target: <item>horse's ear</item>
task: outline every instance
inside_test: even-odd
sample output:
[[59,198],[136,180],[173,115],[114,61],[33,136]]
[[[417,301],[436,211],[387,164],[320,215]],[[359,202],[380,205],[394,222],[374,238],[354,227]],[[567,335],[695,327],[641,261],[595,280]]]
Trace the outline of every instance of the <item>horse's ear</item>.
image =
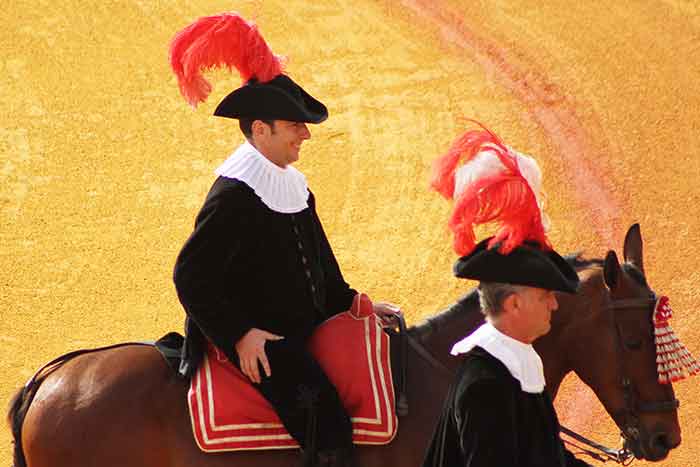
[[624,258],[625,262],[631,263],[644,274],[643,259],[643,245],[639,223],[636,223],[630,227],[626,235],[624,243]]
[[615,252],[611,250],[607,254],[605,259],[604,270],[604,278],[605,282],[609,289],[614,289],[618,283],[618,279],[621,271],[619,262],[617,256]]

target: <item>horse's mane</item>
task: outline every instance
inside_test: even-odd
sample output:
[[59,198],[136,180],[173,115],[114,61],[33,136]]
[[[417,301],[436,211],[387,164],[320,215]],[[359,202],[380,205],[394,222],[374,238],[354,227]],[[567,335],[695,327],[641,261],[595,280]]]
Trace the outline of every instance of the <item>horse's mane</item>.
[[564,259],[578,272],[594,267],[603,267],[605,262],[603,259],[597,258],[583,258],[581,252],[578,252],[570,254],[564,256]]
[[418,324],[409,328],[409,332],[414,333],[418,336],[423,336],[432,333],[433,329],[438,329],[442,327],[444,323],[451,322],[456,315],[461,315],[467,312],[478,312],[479,308],[479,301],[477,289],[475,288],[461,297],[447,309],[427,318]]
[[[577,272],[595,267],[603,267],[605,262],[603,259],[585,259],[581,257],[581,253],[579,252],[564,257],[565,260],[574,267]],[[644,274],[638,267],[631,263],[625,262],[620,265],[622,270],[640,285],[644,287],[649,287]]]
[[[466,312],[471,313],[480,313],[479,302],[477,289],[475,288],[461,297],[447,309],[427,318],[420,323],[410,328],[411,333],[415,333],[419,336],[430,334],[434,328],[441,328],[443,324],[451,322],[456,315],[461,315]],[[602,267],[604,264],[604,259],[595,258],[591,259],[583,258],[581,251],[564,256],[565,260],[578,272],[592,268]]]

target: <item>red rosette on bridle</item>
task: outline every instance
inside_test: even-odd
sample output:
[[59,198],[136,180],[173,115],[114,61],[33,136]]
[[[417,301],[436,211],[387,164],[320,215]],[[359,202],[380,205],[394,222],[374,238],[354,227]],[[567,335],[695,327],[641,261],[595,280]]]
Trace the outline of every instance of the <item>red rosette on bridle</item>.
[[495,222],[499,227],[489,245],[489,249],[501,242],[500,253],[507,254],[525,241],[537,242],[543,249],[550,250],[551,245],[546,235],[541,202],[537,199],[542,174],[533,158],[518,153],[507,147],[497,135],[475,120],[470,120],[482,128],[468,131],[455,140],[448,152],[434,162],[431,187],[448,199],[454,199],[455,205],[448,225],[454,235],[454,249],[460,255],[466,255],[473,250],[476,243],[474,226]]
[[198,103],[204,102],[212,90],[212,85],[202,76],[202,71],[218,67],[237,68],[244,83],[254,78],[263,83],[271,80],[283,72],[284,62],[282,57],[274,55],[253,22],[247,21],[234,11],[220,14],[202,17],[177,33],[170,42],[169,58],[172,69],[176,76],[181,93],[191,106],[196,107]]

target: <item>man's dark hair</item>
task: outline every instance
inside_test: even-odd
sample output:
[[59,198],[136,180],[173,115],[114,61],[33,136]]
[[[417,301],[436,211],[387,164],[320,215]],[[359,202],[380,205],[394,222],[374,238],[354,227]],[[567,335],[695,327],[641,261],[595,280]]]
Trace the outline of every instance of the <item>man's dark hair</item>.
[[247,118],[240,118],[239,121],[239,126],[242,132],[246,138],[252,138],[252,125],[255,120],[259,120],[271,127],[273,134],[274,132],[274,120],[257,119]]

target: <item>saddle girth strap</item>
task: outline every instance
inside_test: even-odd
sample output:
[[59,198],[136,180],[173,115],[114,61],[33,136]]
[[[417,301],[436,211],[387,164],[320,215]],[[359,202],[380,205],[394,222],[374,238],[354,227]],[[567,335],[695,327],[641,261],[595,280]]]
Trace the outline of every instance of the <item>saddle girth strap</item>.
[[399,380],[396,404],[397,415],[401,417],[408,415],[407,384],[407,345],[407,341],[408,337],[407,333],[405,320],[403,314],[397,314],[396,318],[398,322],[399,334],[399,344],[400,348],[399,357]]

